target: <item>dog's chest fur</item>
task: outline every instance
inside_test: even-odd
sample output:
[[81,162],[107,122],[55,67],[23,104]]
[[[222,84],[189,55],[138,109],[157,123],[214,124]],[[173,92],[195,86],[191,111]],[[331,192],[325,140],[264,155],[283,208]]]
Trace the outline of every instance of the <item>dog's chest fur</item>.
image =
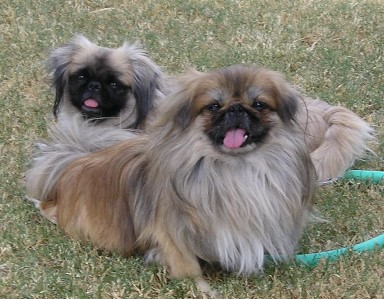
[[[303,199],[305,193],[302,182],[302,169],[307,167],[297,161],[300,157],[287,157],[295,153],[299,156],[303,151],[301,142],[292,141],[282,135],[253,152],[245,155],[234,156],[224,155],[205,155],[201,152],[195,151],[193,156],[184,157],[185,163],[177,166],[170,163],[169,168],[174,168],[165,172],[173,175],[164,177],[162,185],[167,187],[163,193],[160,190],[158,205],[165,210],[167,215],[161,222],[173,236],[176,242],[204,260],[220,263],[224,268],[241,273],[250,273],[257,272],[262,268],[266,252],[278,259],[292,255],[308,214],[307,207]],[[158,190],[163,189],[158,185]]]

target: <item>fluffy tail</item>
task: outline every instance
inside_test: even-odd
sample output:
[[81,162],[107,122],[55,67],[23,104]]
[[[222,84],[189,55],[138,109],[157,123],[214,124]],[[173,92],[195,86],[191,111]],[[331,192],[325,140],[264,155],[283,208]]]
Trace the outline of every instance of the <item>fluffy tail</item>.
[[[372,127],[353,112],[343,107],[327,105],[327,109],[323,110],[322,117],[325,124],[325,130],[323,130],[320,143],[311,153],[311,157],[317,172],[319,182],[335,179],[343,175],[345,171],[353,165],[356,160],[362,158],[367,151],[371,151],[368,146],[368,142],[374,140],[374,131]],[[318,102],[324,109],[324,102]],[[316,130],[322,130],[318,128]]]
[[85,121],[79,117],[60,121],[51,127],[49,133],[51,140],[38,143],[34,154],[31,169],[27,171],[26,175],[27,199],[31,201],[39,208],[40,202],[49,200],[58,179],[61,173],[66,166],[73,161],[80,158],[88,153],[96,151],[136,136],[134,132],[129,131],[112,127],[95,126]]

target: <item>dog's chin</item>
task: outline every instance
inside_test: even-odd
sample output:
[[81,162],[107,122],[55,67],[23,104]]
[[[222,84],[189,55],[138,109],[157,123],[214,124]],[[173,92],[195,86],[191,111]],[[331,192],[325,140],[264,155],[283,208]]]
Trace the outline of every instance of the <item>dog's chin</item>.
[[219,150],[224,153],[234,155],[239,155],[246,154],[255,150],[258,146],[256,143],[247,143],[249,144],[245,144],[237,148],[230,148],[222,144],[218,146]]
[[84,105],[81,108],[81,113],[88,119],[100,117],[102,116],[102,109],[100,108],[91,108]]

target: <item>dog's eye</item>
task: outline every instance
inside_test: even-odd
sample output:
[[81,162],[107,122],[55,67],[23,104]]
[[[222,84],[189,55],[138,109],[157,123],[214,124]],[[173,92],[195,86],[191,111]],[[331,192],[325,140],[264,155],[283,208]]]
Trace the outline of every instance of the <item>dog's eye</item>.
[[213,104],[209,104],[206,108],[208,110],[212,112],[216,112],[216,111],[220,110],[221,106],[219,103],[211,103]]
[[252,107],[258,111],[262,111],[268,108],[268,105],[266,103],[259,101],[255,101],[252,106],[254,106]]
[[74,78],[78,81],[82,81],[87,79],[88,77],[88,73],[87,69],[82,69],[78,70],[74,75]]
[[126,92],[129,88],[130,87],[116,80],[111,80],[107,83],[113,92],[118,93],[122,92]]
[[123,84],[121,82],[114,80],[110,80],[112,81],[108,81],[110,82],[108,83],[111,88],[114,89],[125,90],[127,87]]
[[79,73],[78,75],[77,73],[76,79],[79,81],[81,81],[85,79],[86,78],[85,74],[81,73]]

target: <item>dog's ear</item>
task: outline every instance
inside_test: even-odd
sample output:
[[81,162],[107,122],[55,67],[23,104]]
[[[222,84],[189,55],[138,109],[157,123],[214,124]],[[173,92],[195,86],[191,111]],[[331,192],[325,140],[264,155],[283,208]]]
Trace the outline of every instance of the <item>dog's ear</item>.
[[52,85],[54,86],[55,90],[55,99],[53,107],[53,112],[55,119],[56,117],[57,119],[60,108],[64,94],[64,90],[67,83],[67,78],[65,74],[66,73],[67,65],[69,64],[62,64],[57,66],[53,74],[52,79]]
[[178,107],[179,108],[177,112],[175,112],[174,119],[176,124],[184,130],[185,129],[190,126],[191,123],[193,119],[193,98],[189,96],[191,95],[188,93],[183,93],[178,95],[184,98],[183,104]]
[[126,43],[123,47],[127,47],[127,53],[131,53],[129,60],[132,64],[133,68],[133,78],[132,91],[136,101],[136,121],[129,128],[138,128],[145,120],[149,112],[153,109],[156,99],[164,93],[164,75],[161,69],[153,61],[149,59],[145,53],[138,48],[131,49],[133,48]]
[[192,122],[196,116],[199,112],[197,103],[195,103],[195,99],[201,91],[199,88],[203,74],[195,70],[191,70],[186,74],[178,78],[175,83],[175,88],[172,94],[167,97],[167,99],[162,107],[163,109],[160,114],[162,117],[164,124],[170,121],[168,120],[173,118],[173,123],[179,128],[183,130],[190,126]]
[[270,76],[272,85],[274,90],[274,95],[275,95],[278,107],[277,108],[277,113],[282,121],[286,123],[290,122],[291,120],[295,120],[295,116],[298,108],[298,99],[300,98],[300,94],[290,85],[280,73],[273,71],[267,70]]
[[53,107],[53,113],[56,119],[57,118],[64,93],[64,90],[68,80],[67,75],[67,69],[72,57],[73,50],[70,44],[68,44],[54,50],[50,55],[46,63],[46,68],[48,73],[48,77],[51,83],[55,90],[55,101]]
[[135,68],[134,73],[134,82],[132,86],[132,91],[136,100],[136,120],[131,126],[131,128],[138,128],[145,120],[149,112],[153,109],[155,101],[158,95],[157,93],[162,93],[162,82],[163,78],[161,73],[154,71],[150,67],[140,64],[141,65]]
[[284,123],[286,123],[292,120],[295,120],[296,113],[298,108],[298,100],[300,96],[293,88],[289,87],[281,91],[279,99],[279,107],[277,112],[279,116]]
[[64,45],[53,50],[49,56],[46,62],[46,69],[48,73],[48,77],[51,82],[55,90],[55,101],[53,105],[53,114],[56,118],[60,110],[60,106],[63,100],[65,88],[67,84],[68,78],[68,67],[72,60],[74,55],[80,51],[80,50],[93,45],[87,38],[81,35],[76,35],[72,40],[72,41]]

